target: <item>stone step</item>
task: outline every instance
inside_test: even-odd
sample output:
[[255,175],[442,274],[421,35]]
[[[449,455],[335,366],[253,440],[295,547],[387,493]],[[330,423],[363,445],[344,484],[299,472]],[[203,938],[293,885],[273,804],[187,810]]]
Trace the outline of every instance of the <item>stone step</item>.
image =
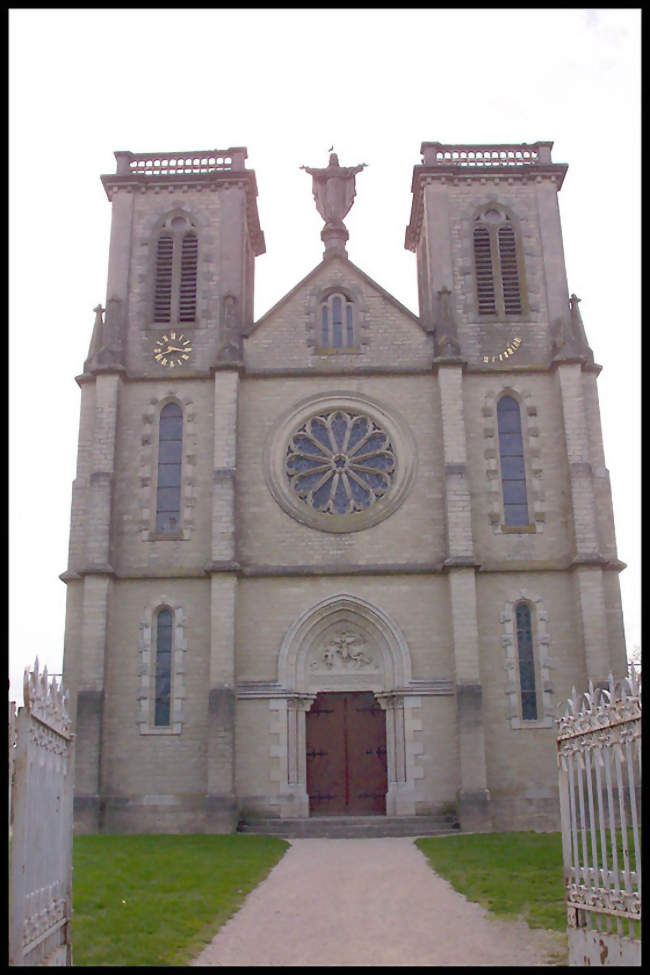
[[454,815],[416,816],[378,816],[316,817],[303,819],[251,818],[240,821],[237,828],[239,832],[299,838],[365,838],[369,837],[446,835],[460,831]]

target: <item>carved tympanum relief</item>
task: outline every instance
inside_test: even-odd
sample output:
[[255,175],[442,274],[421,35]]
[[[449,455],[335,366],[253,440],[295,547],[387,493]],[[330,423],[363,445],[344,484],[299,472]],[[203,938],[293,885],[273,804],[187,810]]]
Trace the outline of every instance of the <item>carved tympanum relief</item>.
[[379,665],[373,652],[369,650],[366,639],[362,634],[346,628],[331,634],[316,647],[314,658],[310,663],[310,670],[314,672],[325,672],[329,673],[346,672],[352,672],[364,670],[379,670]]

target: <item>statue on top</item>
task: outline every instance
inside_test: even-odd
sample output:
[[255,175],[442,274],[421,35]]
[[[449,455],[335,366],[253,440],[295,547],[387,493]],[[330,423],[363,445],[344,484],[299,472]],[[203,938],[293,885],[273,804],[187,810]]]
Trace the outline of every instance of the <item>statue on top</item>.
[[[312,176],[312,190],[317,210],[325,222],[324,233],[331,230],[344,232],[347,240],[347,233],[344,228],[343,219],[349,211],[355,198],[355,176],[365,168],[366,163],[352,167],[340,167],[337,153],[331,151],[328,168],[317,169],[304,166],[300,167]],[[327,245],[327,235],[320,234]]]

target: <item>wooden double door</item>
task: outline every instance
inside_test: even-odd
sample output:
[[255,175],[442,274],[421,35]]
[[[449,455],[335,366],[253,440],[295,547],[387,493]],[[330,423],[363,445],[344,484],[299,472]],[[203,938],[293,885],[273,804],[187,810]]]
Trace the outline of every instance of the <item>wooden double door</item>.
[[386,715],[371,692],[323,692],[318,694],[306,718],[307,786],[310,814],[314,816],[341,815],[385,815],[387,784],[386,738]]

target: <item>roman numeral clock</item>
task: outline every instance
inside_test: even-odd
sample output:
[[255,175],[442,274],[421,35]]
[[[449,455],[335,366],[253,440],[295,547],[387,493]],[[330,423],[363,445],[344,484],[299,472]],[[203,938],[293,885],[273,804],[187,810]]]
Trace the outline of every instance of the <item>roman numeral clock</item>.
[[155,341],[152,353],[153,357],[161,367],[173,369],[181,366],[190,359],[192,348],[191,341],[180,332],[170,331],[169,334],[165,334]]
[[500,352],[493,354],[483,355],[481,360],[485,363],[492,363],[504,361],[514,355],[521,345],[523,340],[516,335],[507,346]]

